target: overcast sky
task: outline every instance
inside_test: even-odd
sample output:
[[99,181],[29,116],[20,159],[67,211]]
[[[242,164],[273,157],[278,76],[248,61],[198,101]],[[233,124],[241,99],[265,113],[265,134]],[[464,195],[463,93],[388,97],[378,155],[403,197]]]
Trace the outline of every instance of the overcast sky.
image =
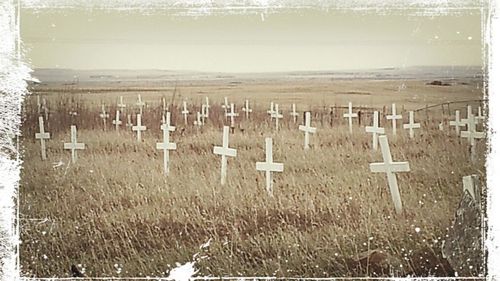
[[460,15],[426,16],[411,16],[407,14],[390,14],[382,15],[336,10],[325,11],[319,10],[286,11],[261,15],[218,15],[194,17],[173,16],[164,11],[146,15],[131,11],[125,12],[106,10],[40,10],[24,9],[21,18],[21,35],[28,59],[35,68],[114,69],[153,69],[240,72],[296,71],[358,69],[422,65],[482,65],[481,18],[479,12],[472,12]]

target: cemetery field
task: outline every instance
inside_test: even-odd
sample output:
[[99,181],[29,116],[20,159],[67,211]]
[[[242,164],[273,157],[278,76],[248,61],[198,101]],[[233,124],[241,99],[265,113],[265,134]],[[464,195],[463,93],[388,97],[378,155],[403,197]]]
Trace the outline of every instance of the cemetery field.
[[[200,276],[268,276],[291,277],[378,276],[398,275],[443,276],[450,274],[449,264],[441,256],[441,247],[462,195],[462,177],[476,173],[485,182],[485,140],[477,141],[477,160],[470,161],[467,141],[458,137],[447,122],[454,118],[454,109],[460,109],[465,119],[465,103],[416,112],[415,118],[422,126],[411,140],[399,119],[397,136],[392,136],[391,123],[381,116],[382,126],[386,129],[393,161],[408,161],[412,171],[397,174],[403,209],[399,216],[395,212],[385,173],[370,173],[369,163],[382,162],[382,153],[371,149],[372,137],[363,127],[371,125],[373,108],[389,115],[391,103],[396,103],[407,124],[408,110],[443,102],[482,99],[482,92],[473,84],[457,84],[447,87],[425,85],[426,81],[410,81],[404,90],[397,91],[401,81],[354,81],[331,84],[292,82],[271,86],[272,82],[244,83],[231,87],[213,82],[195,85],[179,83],[174,91],[172,87],[144,89],[94,86],[82,89],[51,85],[40,85],[34,92],[45,98],[49,109],[45,130],[49,132],[46,161],[40,158],[40,141],[33,138],[39,127],[35,95],[25,102],[23,133],[24,161],[20,187],[21,266],[25,276],[48,277],[71,277],[70,266],[75,264],[89,276],[168,276],[169,269],[193,260]],[[221,157],[213,153],[214,146],[222,145],[222,125],[229,125],[221,107],[225,96],[236,105],[239,113],[234,130],[229,136],[229,147],[237,149],[237,157],[229,157],[226,184],[220,184]],[[161,140],[162,97],[165,97],[176,130],[170,134],[170,141],[176,143],[177,149],[170,152],[170,174],[165,176],[163,170],[163,151],[155,148]],[[265,137],[272,137],[274,161],[285,164],[283,173],[273,173],[274,188],[272,197],[267,193],[264,173],[256,170],[255,163],[265,160]],[[127,113],[132,114],[135,125],[136,96],[141,93],[146,103],[141,123],[147,127],[138,143],[135,133],[125,127]],[[298,129],[304,110],[311,110],[311,124],[318,129],[311,137],[309,150],[304,150],[304,133]],[[71,153],[62,146],[70,140],[70,125],[77,125],[78,142],[85,142],[85,149],[78,151],[76,164],[71,162]],[[123,96],[128,105],[123,117],[123,124],[117,133],[111,123],[119,96]],[[211,102],[210,116],[202,127],[193,126],[195,115],[206,95]],[[349,101],[362,112],[360,124],[355,120],[351,135],[344,114]],[[279,103],[284,116],[278,131],[266,112],[271,101]],[[362,258],[372,249],[384,253],[383,263],[374,263]],[[247,121],[241,110],[246,97],[254,110]],[[187,126],[180,113],[183,100],[187,100],[190,113]],[[110,116],[105,129],[99,115],[103,101]],[[296,103],[300,114],[296,124],[289,116],[291,103]],[[446,122],[442,131],[437,128],[441,121]]]

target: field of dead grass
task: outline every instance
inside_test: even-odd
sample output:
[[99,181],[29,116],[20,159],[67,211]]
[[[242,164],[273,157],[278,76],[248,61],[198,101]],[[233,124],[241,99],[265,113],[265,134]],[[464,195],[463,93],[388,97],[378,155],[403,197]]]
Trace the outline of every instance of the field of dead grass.
[[[484,182],[484,141],[478,144],[480,159],[475,163],[470,163],[466,142],[457,138],[448,126],[440,132],[436,125],[442,120],[441,109],[431,112],[428,122],[421,113],[415,117],[424,125],[411,140],[400,126],[398,137],[391,136],[389,123],[384,121],[394,161],[409,161],[412,172],[397,174],[405,214],[395,215],[385,174],[370,174],[369,163],[382,161],[381,151],[371,152],[371,135],[364,132],[364,125],[370,125],[370,111],[365,109],[361,126],[355,125],[353,135],[349,135],[345,120],[340,117],[344,109],[338,109],[331,115],[329,105],[322,111],[313,112],[312,125],[318,127],[318,133],[311,137],[312,147],[307,153],[303,149],[303,135],[291,121],[285,121],[277,132],[265,113],[268,105],[263,102],[254,103],[254,114],[251,121],[241,121],[230,138],[230,147],[238,149],[238,157],[229,159],[227,185],[220,186],[220,158],[212,153],[213,147],[222,143],[222,108],[214,102],[208,124],[198,131],[191,125],[184,127],[178,108],[172,105],[173,121],[177,128],[170,138],[178,147],[171,155],[170,176],[164,177],[162,170],[162,153],[155,149],[155,143],[161,141],[160,121],[161,107],[153,104],[146,110],[143,122],[148,128],[140,144],[133,133],[125,130],[116,133],[108,123],[108,131],[103,131],[96,99],[69,93],[46,95],[51,109],[47,130],[52,134],[47,146],[48,161],[41,161],[39,143],[32,138],[38,129],[33,97],[26,102],[23,132],[24,163],[20,191],[21,235],[21,262],[24,275],[42,277],[68,277],[70,264],[82,264],[87,276],[164,276],[175,264],[190,261],[195,253],[201,252],[196,263],[200,275],[315,277],[390,275],[388,271],[357,261],[362,253],[374,249],[383,250],[391,256],[392,274],[449,275],[439,250],[462,193],[462,176],[478,173]],[[274,173],[274,198],[266,195],[264,174],[255,170],[255,162],[264,160],[264,137],[273,137],[274,161],[285,163],[284,173]],[[62,150],[63,142],[69,142],[69,126],[72,122],[78,125],[78,141],[86,143],[86,150],[78,152],[78,163],[70,165],[70,152]],[[68,115],[69,108],[79,111],[76,120]],[[199,250],[200,245],[210,240],[210,247]],[[64,163],[54,168],[53,161]],[[115,110],[110,106],[111,118]]]

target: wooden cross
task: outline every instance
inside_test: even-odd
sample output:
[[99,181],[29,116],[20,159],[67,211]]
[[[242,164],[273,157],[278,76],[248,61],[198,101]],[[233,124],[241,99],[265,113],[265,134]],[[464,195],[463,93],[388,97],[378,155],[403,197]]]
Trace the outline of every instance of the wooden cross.
[[35,133],[35,137],[36,139],[40,139],[41,145],[41,154],[42,160],[45,160],[46,158],[46,152],[45,139],[50,139],[50,134],[44,130],[44,121],[42,116],[39,116],[39,128],[40,132],[39,133]]
[[378,134],[383,134],[385,133],[385,129],[381,127],[379,127],[379,112],[374,110],[373,115],[373,123],[372,127],[368,126],[365,127],[365,131],[369,133],[372,133],[372,149],[377,151],[378,147]]
[[48,123],[49,120],[48,118],[49,116],[49,111],[47,106],[46,99],[44,98],[42,99],[42,103],[45,119]]
[[467,125],[461,121],[460,116],[460,110],[456,110],[455,113],[455,119],[454,121],[450,121],[449,124],[451,126],[455,126],[455,131],[458,136],[460,136],[461,127]]
[[170,137],[169,133],[175,131],[175,127],[170,125],[171,114],[170,112],[166,112],[166,120],[162,126],[160,127],[163,132],[163,142],[161,143],[157,143],[156,145],[156,149],[163,150],[164,158],[164,174],[167,175],[169,174],[169,150],[175,150],[176,148],[176,143],[171,143],[170,141]]
[[131,121],[131,115],[129,114],[127,114],[127,120],[126,127],[130,130],[133,126],[133,125]]
[[249,113],[253,112],[251,111],[253,110],[249,107],[249,103],[248,99],[246,100],[245,101],[245,107],[242,108],[242,111],[244,111],[246,116],[246,119],[249,119]]
[[414,111],[409,111],[409,122],[408,124],[404,124],[403,127],[405,129],[409,129],[410,137],[410,138],[414,138],[414,129],[417,129],[421,127],[420,124],[421,123],[414,123]]
[[478,124],[479,123],[477,118],[475,118],[472,110],[472,106],[468,105],[467,108],[467,118],[461,119],[462,123],[466,124],[468,127],[469,123],[469,120],[472,116],[474,119],[474,124]]
[[223,142],[222,147],[216,146],[214,146],[213,154],[221,155],[221,185],[224,185],[226,181],[227,165],[227,157],[236,157],[237,153],[236,149],[229,148],[229,127],[224,125],[223,130]]
[[120,119],[120,111],[118,110],[116,110],[115,118],[112,122],[115,126],[116,131],[120,130],[119,129],[119,127],[122,123],[122,121]]
[[316,132],[316,128],[312,127],[311,126],[311,114],[310,112],[306,112],[305,125],[301,125],[299,126],[299,130],[303,131],[305,133],[304,148],[305,150],[309,149],[309,135],[310,133],[313,134]]
[[77,140],[77,130],[75,125],[71,125],[71,142],[69,143],[64,143],[64,144],[63,148],[66,149],[71,150],[72,162],[72,163],[76,163],[77,157],[77,151],[75,150],[81,150],[85,149],[85,144],[83,143],[78,143]]
[[461,137],[463,138],[467,138],[471,147],[471,158],[474,162],[476,157],[475,152],[475,139],[480,139],[485,138],[486,135],[485,132],[477,132],[476,129],[476,119],[474,115],[472,115],[467,119],[467,131],[462,131],[461,133]]
[[36,96],[37,100],[37,112],[39,116],[41,112],[41,109],[40,96],[38,95]]
[[196,121],[193,122],[193,124],[199,127],[201,127],[203,124],[201,120],[201,116],[200,112],[197,112],[197,117]]
[[142,131],[146,131],[146,126],[143,126],[141,120],[141,114],[137,114],[137,124],[136,126],[132,126],[132,131],[136,131],[137,133],[137,141],[140,142],[141,142],[141,133]]
[[274,163],[273,160],[272,142],[272,138],[266,138],[265,141],[266,162],[256,162],[256,171],[265,171],[266,177],[266,190],[271,197],[273,193],[273,187],[272,172],[284,172],[284,167],[283,163]]
[[476,117],[476,121],[478,122],[480,121],[484,121],[485,117],[483,114],[481,106],[478,107],[478,112]]
[[381,147],[383,159],[384,163],[373,163],[369,164],[371,172],[378,173],[382,172],[386,173],[393,202],[395,206],[396,211],[397,215],[402,213],[402,205],[398,185],[396,176],[395,172],[410,172],[409,162],[393,162],[388,142],[387,136],[381,135],[379,139]]
[[235,117],[240,115],[237,113],[235,113],[234,108],[234,103],[231,103],[230,107],[231,111],[227,113],[226,112],[226,117],[230,117],[230,125],[233,129],[235,125],[234,118]]
[[299,115],[296,111],[296,105],[294,102],[292,105],[292,112],[289,114],[292,116],[294,124],[295,122],[296,124],[297,118],[298,114]]
[[142,101],[141,96],[142,95],[138,94],[138,99],[136,103],[136,104],[139,108],[141,116],[143,112],[143,106],[145,106],[145,103]]
[[183,101],[183,110],[180,112],[182,113],[184,117],[184,122],[186,126],[188,121],[187,118],[187,117],[189,113],[189,111],[187,109],[187,105],[186,101]]
[[123,111],[124,109],[125,107],[126,109],[126,104],[123,103],[123,96],[120,96],[120,101],[117,105],[120,110]]
[[348,118],[349,127],[349,131],[352,135],[352,118],[356,118],[358,117],[357,114],[353,113],[352,110],[352,104],[353,103],[349,102],[348,109],[348,113],[344,113],[343,116],[344,118]]
[[104,130],[106,130],[106,121],[108,117],[109,119],[109,115],[110,114],[106,113],[104,104],[102,104],[102,111],[99,116],[101,117],[99,118],[103,119],[103,122]]
[[270,110],[267,111],[267,113],[271,116],[271,120],[273,118],[274,108],[274,104],[272,101],[270,104]]
[[402,115],[399,115],[397,114],[396,105],[395,103],[392,103],[392,115],[390,115],[386,116],[387,120],[392,120],[392,132],[394,136],[396,135],[397,125],[397,119],[402,119]]
[[279,128],[279,119],[283,118],[283,115],[279,113],[279,105],[277,104],[275,104],[275,108],[273,112],[271,114],[271,118],[275,118],[275,122],[276,130],[280,129]]
[[200,116],[201,116],[202,125],[206,124],[205,123],[205,119],[207,116],[206,110],[207,112],[206,104],[202,104],[201,108],[201,112]]

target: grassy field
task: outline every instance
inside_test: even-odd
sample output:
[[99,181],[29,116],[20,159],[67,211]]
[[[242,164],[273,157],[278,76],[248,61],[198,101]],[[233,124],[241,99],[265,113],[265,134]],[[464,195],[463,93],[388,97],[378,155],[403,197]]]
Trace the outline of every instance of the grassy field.
[[[178,147],[171,155],[170,177],[162,173],[162,153],[155,149],[155,143],[161,141],[159,100],[163,96],[172,101],[172,91],[98,91],[40,90],[50,107],[48,127],[52,139],[47,143],[48,160],[41,161],[39,144],[33,137],[38,128],[34,96],[26,102],[24,127],[24,166],[20,190],[21,230],[21,264],[24,275],[42,277],[68,277],[70,264],[82,264],[87,276],[164,276],[177,264],[189,261],[198,253],[196,266],[200,271],[198,275],[329,277],[336,276],[379,276],[412,274],[422,276],[450,274],[445,260],[441,258],[440,248],[462,194],[462,177],[476,172],[484,182],[484,141],[478,143],[478,162],[470,163],[466,141],[458,139],[447,125],[444,131],[437,130],[438,123],[451,117],[439,107],[426,114],[422,111],[415,116],[423,126],[411,140],[400,124],[398,136],[388,135],[394,161],[409,161],[412,172],[397,174],[405,213],[399,216],[395,214],[385,175],[370,173],[369,163],[382,161],[381,151],[371,152],[371,134],[364,133],[364,126],[371,124],[371,108],[388,111],[391,101],[412,109],[439,102],[481,98],[481,90],[471,86],[425,87],[423,82],[412,81],[405,92],[382,94],[384,88],[391,88],[399,82],[360,82],[367,96],[340,87],[338,91],[347,93],[335,95],[306,87],[291,94],[285,93],[298,85],[286,85],[268,92],[253,84],[228,96],[240,109],[246,96],[250,98],[254,113],[248,122],[240,115],[235,133],[230,135],[230,147],[238,149],[238,157],[229,159],[227,185],[220,186],[220,158],[212,153],[214,145],[221,145],[223,119],[220,105],[225,93],[209,94],[216,86],[211,85],[201,94],[189,87],[179,86],[177,103],[170,106],[177,129],[170,138]],[[98,115],[101,101],[113,104],[122,93],[130,104],[140,92],[148,104],[142,121],[148,128],[140,144],[133,133],[122,129],[116,133],[108,120],[108,130],[104,132]],[[265,193],[265,174],[255,171],[255,162],[264,160],[264,137],[273,137],[274,160],[285,164],[284,173],[274,173],[274,198]],[[206,94],[213,101],[209,123],[199,131],[190,124],[184,127],[180,114],[179,101],[187,98],[192,112]],[[303,151],[303,135],[288,117],[290,102],[296,102],[299,110],[312,109],[312,123],[319,131],[311,137],[312,150]],[[69,151],[63,151],[63,142],[69,142],[69,126],[72,122],[78,125],[78,141],[86,143],[86,150],[78,152],[78,162],[72,165]],[[363,253],[375,249],[386,252],[391,258],[391,270],[372,267],[371,263],[358,262]],[[352,97],[354,107],[364,105],[361,125],[355,123],[353,135],[349,135],[343,108]],[[265,113],[271,100],[280,102],[286,119],[278,132]],[[70,109],[79,111],[75,120],[67,114]],[[200,245],[210,240],[210,246],[201,250]],[[385,129],[390,133],[390,124],[384,120]],[[60,161],[64,164],[54,168],[52,163]],[[115,108],[112,104],[109,109],[113,118]],[[463,104],[457,106],[465,112]]]

